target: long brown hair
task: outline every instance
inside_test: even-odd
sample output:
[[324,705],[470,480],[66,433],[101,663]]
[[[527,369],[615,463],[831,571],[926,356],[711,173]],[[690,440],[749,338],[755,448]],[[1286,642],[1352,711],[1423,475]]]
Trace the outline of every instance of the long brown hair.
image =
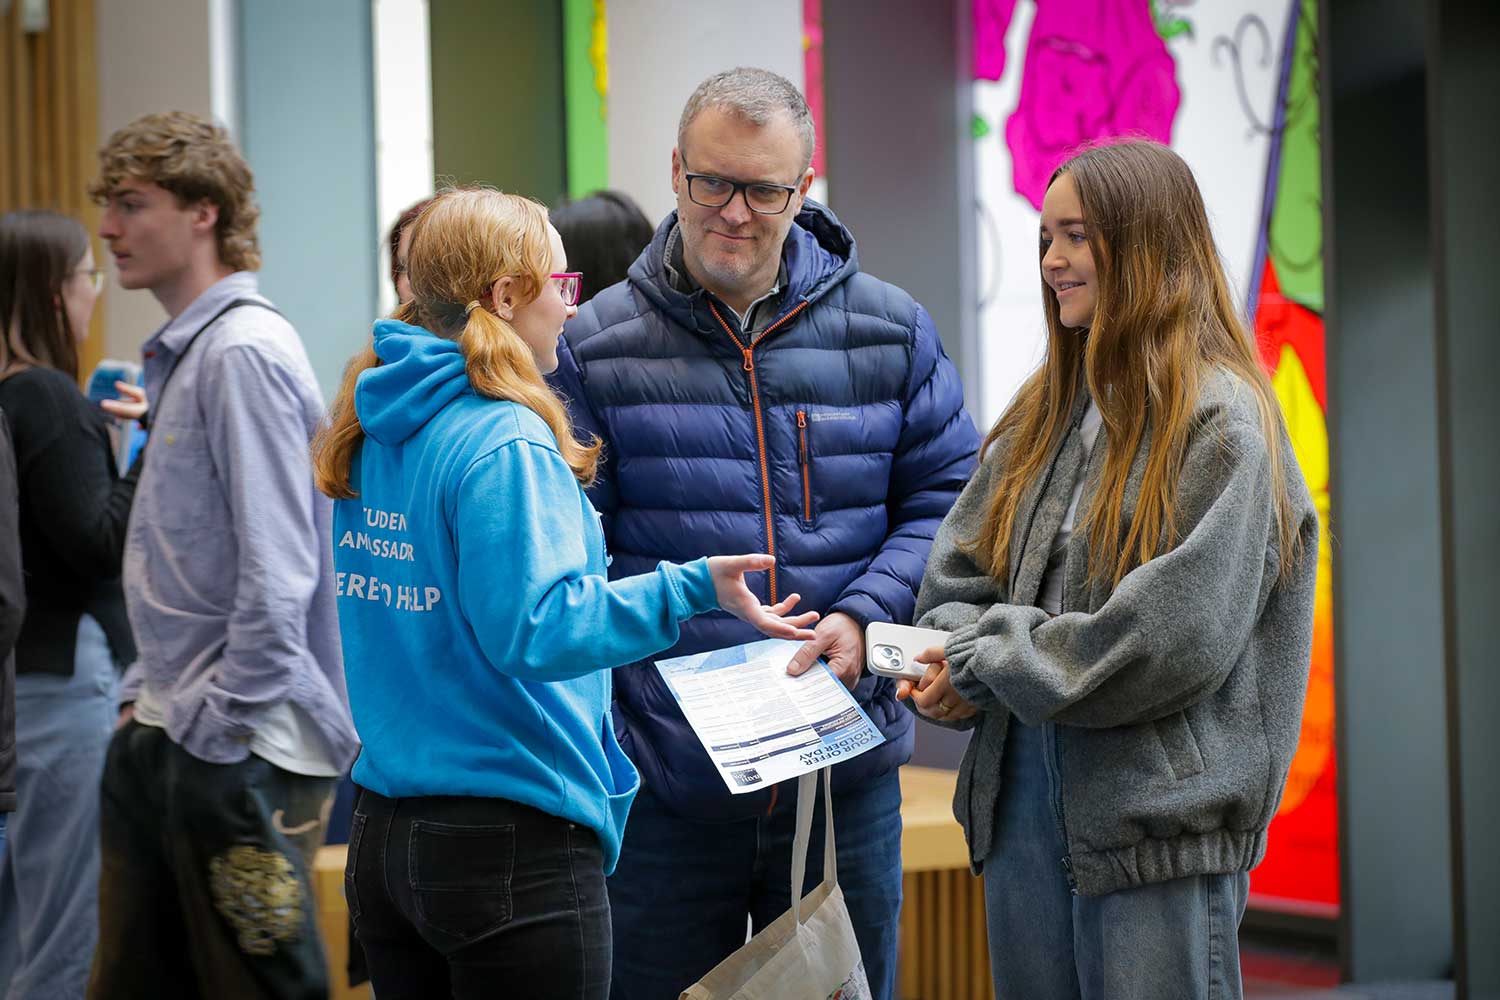
[[[561,454],[581,484],[590,485],[595,475],[600,447],[597,440],[582,445],[574,438],[566,410],[544,381],[531,352],[512,326],[489,310],[492,286],[503,276],[516,278],[519,301],[530,302],[543,290],[551,272],[552,245],[545,207],[532,200],[488,189],[468,188],[445,191],[434,199],[412,223],[407,267],[414,298],[398,308],[392,317],[457,341],[464,357],[467,376],[478,395],[515,402],[536,412],[551,428]],[[336,500],[358,496],[350,482],[351,462],[364,437],[353,402],[359,375],[380,364],[371,341],[347,366],[327,422],[311,445],[317,488]],[[465,310],[472,301],[483,305]]]
[[0,221],[0,335],[0,380],[28,368],[43,367],[56,369],[78,379],[78,332],[73,330],[66,310],[59,305],[64,284],[90,248],[88,231],[76,219],[50,211],[31,210],[8,213]]
[[[1010,446],[979,535],[967,544],[970,554],[998,578],[1008,577],[1011,538],[1024,492],[1042,475],[1069,426],[1080,382],[1084,380],[1102,418],[1109,446],[1099,486],[1077,529],[1088,533],[1091,577],[1117,584],[1130,570],[1176,544],[1176,497],[1200,386],[1214,368],[1224,368],[1243,379],[1254,392],[1270,460],[1281,568],[1289,571],[1298,556],[1297,527],[1286,488],[1282,415],[1272,388],[1232,299],[1201,196],[1190,169],[1175,152],[1156,142],[1126,141],[1086,149],[1056,169],[1048,185],[1067,173],[1076,185],[1097,274],[1096,307],[1087,332],[1062,326],[1056,292],[1041,281],[1048,345],[1042,367],[1027,380],[984,441],[982,455],[1003,438]],[[1150,426],[1150,434],[1139,498],[1128,528],[1122,532],[1124,502],[1131,466]]]

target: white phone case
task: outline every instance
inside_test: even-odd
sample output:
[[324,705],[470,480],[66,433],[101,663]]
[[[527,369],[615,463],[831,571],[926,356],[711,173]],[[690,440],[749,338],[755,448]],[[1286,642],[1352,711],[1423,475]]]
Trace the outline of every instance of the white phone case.
[[872,622],[867,625],[865,639],[868,670],[881,676],[918,680],[926,673],[927,665],[916,662],[916,656],[929,648],[944,646],[950,634],[944,631],[880,622]]

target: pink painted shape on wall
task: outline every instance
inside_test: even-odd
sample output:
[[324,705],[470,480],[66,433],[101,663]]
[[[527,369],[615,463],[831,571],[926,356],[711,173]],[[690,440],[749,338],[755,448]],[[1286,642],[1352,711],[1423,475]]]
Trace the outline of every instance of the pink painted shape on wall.
[[[1015,190],[1039,210],[1048,180],[1055,168],[1083,143],[1122,136],[1138,136],[1168,143],[1180,100],[1174,62],[1154,24],[1146,0],[1039,0],[1028,40],[1018,106],[1006,123],[1005,136],[1012,158]],[[1003,67],[1003,31],[999,43]],[[976,0],[976,15],[983,0]]]
[[824,149],[824,99],[823,34],[821,12],[821,0],[803,0],[804,94],[814,120],[815,133],[818,138],[811,166],[820,177],[826,174],[826,165]]
[[973,0],[974,26],[974,62],[973,71],[975,79],[998,81],[1003,74],[1006,59],[1005,36],[1013,15],[1016,0]]

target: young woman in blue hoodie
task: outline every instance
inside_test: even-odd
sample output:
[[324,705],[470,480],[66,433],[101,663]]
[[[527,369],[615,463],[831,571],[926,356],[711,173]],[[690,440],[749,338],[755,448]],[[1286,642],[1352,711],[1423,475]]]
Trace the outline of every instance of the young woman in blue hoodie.
[[556,364],[556,340],[576,305],[579,275],[567,273],[563,246],[542,205],[490,190],[463,189],[442,193],[413,223],[406,267],[414,298],[375,326],[372,345],[351,363],[314,453],[320,487],[335,499],[335,570],[346,671],[354,719],[364,746],[352,774],[360,790],[351,826],[346,875],[347,902],[379,996],[491,996],[518,989],[530,997],[603,998],[609,993],[611,931],[605,876],[613,869],[638,775],[614,738],[609,670],[673,645],[681,620],[720,607],[778,638],[806,638],[815,614],[789,615],[797,596],[763,607],[745,585],[744,574],[770,568],[765,554],[706,558],[611,583],[601,528],[583,489],[593,478],[600,449],[574,440],[565,410],[542,379]]

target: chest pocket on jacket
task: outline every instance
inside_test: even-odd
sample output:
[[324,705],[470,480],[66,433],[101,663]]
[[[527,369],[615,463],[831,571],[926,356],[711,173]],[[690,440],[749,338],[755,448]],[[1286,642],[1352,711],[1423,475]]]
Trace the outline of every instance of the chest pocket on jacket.
[[811,452],[809,445],[810,425],[807,411],[799,408],[795,414],[798,453],[801,481],[801,518],[806,525],[813,522]]

